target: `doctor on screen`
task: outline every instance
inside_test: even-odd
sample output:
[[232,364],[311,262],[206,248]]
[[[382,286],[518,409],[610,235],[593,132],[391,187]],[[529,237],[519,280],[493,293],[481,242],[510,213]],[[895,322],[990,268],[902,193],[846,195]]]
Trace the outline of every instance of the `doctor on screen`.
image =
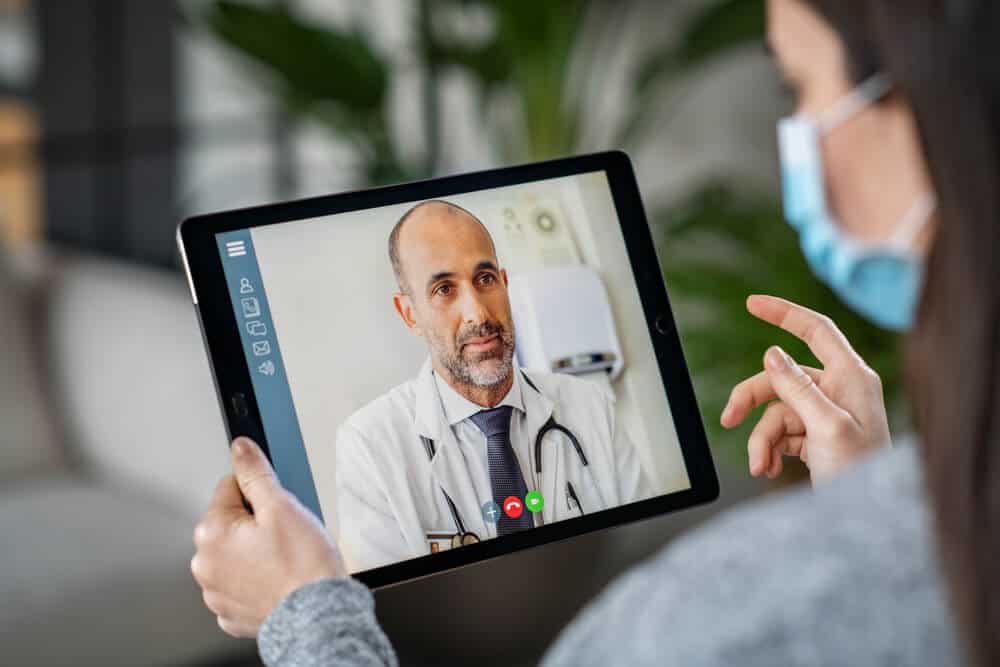
[[444,201],[420,203],[401,218],[389,236],[389,254],[399,287],[392,301],[406,329],[426,340],[429,356],[418,375],[358,410],[338,429],[336,447],[337,503],[341,542],[354,570],[368,569],[636,501],[653,495],[634,446],[615,422],[614,397],[597,383],[565,375],[522,371],[514,362],[516,340],[507,288],[507,274],[499,265],[492,238],[482,223],[466,210]]

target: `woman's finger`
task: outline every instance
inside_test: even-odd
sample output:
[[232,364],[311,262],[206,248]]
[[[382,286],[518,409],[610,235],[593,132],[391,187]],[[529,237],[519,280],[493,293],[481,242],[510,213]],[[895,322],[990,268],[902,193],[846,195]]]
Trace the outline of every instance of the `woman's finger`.
[[777,446],[784,438],[794,435],[804,434],[804,425],[795,413],[784,403],[777,402],[771,404],[765,411],[752,432],[748,440],[748,454],[751,474],[755,476],[768,473],[772,470],[775,458],[780,459],[781,452],[776,450]]
[[825,431],[827,427],[837,425],[842,419],[851,419],[849,415],[831,401],[820,389],[809,374],[778,346],[773,346],[766,352],[764,365],[777,396],[792,409],[804,423],[806,431],[820,430]]
[[258,627],[252,624],[238,620],[221,616],[217,616],[217,622],[220,628],[227,634],[233,637],[240,638],[252,638],[257,635]]
[[791,456],[799,458],[802,462],[808,465],[807,455],[807,451],[805,447],[806,438],[805,434],[788,436],[779,443],[778,448],[784,456]]
[[[756,407],[774,401],[777,397],[766,371],[761,372],[743,381],[734,387],[721,416],[721,425],[727,428],[737,427]],[[821,379],[823,374],[822,370],[804,366],[799,366],[806,372],[818,383]]]
[[254,618],[254,610],[248,607],[236,598],[216,590],[203,589],[202,594],[202,598],[205,606],[217,616],[227,618],[231,620],[245,622],[249,619]]
[[776,447],[772,452],[770,465],[766,474],[769,479],[774,479],[781,475],[783,468],[783,456],[781,451]]
[[246,512],[243,502],[243,498],[241,494],[236,480],[232,474],[224,476],[218,483],[209,504],[206,514],[217,512],[224,514],[234,511],[241,512]]
[[777,478],[782,473],[784,456],[791,456],[800,458],[805,463],[803,446],[805,441],[805,435],[790,435],[780,439],[772,449],[771,467],[768,471],[768,477],[771,479]]
[[250,504],[258,516],[265,511],[283,495],[283,489],[268,458],[254,441],[244,436],[234,439],[231,448],[231,457],[235,480],[238,486],[238,491]]
[[767,408],[754,428],[748,440],[748,456],[750,472],[755,477],[767,473],[771,466],[771,451],[773,443],[777,442],[784,434],[784,412],[788,409],[783,403],[774,403]]
[[747,310],[756,317],[781,328],[804,341],[824,366],[845,364],[859,362],[859,357],[843,334],[830,318],[804,307],[784,299],[763,295],[754,295],[747,298]]

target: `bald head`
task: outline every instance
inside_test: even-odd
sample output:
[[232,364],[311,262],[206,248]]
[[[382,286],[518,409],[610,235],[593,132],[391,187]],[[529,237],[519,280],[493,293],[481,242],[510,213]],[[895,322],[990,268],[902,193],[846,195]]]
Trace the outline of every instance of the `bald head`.
[[484,224],[469,211],[455,204],[441,200],[431,200],[413,206],[397,221],[390,234],[388,241],[389,257],[400,291],[406,294],[411,294],[411,286],[406,271],[406,246],[439,242],[443,239],[450,238],[455,241],[468,237],[470,231],[475,236],[483,236],[488,243],[494,260],[496,255],[494,242]]

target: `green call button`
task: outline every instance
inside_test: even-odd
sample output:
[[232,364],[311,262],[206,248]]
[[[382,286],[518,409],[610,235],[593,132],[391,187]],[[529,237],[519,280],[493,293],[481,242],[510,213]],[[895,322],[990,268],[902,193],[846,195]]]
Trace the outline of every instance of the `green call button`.
[[531,512],[536,513],[541,511],[544,506],[544,499],[541,493],[537,491],[531,491],[525,495],[525,504],[527,509]]

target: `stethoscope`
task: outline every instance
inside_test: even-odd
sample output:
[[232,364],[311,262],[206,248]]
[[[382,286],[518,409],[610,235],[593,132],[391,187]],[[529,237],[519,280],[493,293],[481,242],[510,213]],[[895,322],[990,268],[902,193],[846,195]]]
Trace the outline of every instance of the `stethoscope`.
[[[540,477],[542,470],[541,448],[544,436],[550,432],[559,432],[565,435],[571,442],[583,467],[589,466],[589,462],[577,437],[566,427],[557,422],[551,415],[544,425],[539,429],[534,442],[535,475]],[[454,522],[456,532],[452,537],[452,548],[474,544],[480,542],[480,538],[474,532],[467,530],[456,505],[448,493],[441,488]],[[571,482],[567,481],[567,494],[574,502],[582,515],[584,513],[582,505]],[[419,436],[431,461],[436,451],[434,441],[424,436]],[[522,370],[522,377],[527,385],[541,395],[541,391]]]

